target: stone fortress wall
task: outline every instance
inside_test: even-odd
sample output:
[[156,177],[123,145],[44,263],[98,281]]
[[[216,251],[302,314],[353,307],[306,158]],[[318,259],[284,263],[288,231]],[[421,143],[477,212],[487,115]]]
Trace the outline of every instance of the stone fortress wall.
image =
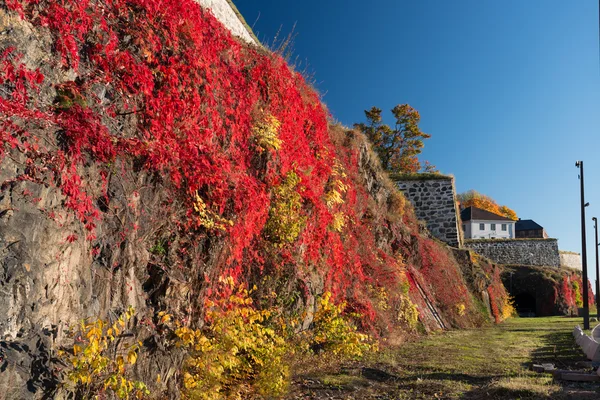
[[520,265],[561,267],[561,259],[558,248],[558,239],[549,239],[485,239],[469,240],[465,241],[465,246],[496,263],[508,265]]
[[227,0],[196,0],[201,6],[211,10],[213,14],[226,28],[230,30],[233,35],[238,37],[249,43],[258,44],[254,37],[254,36],[250,29],[246,26],[245,22],[233,4]]
[[453,247],[462,247],[462,235],[459,231],[460,225],[456,201],[456,195],[454,177],[451,176],[423,174],[422,176],[404,176],[392,177],[398,187],[412,204],[418,219],[426,222],[427,229],[431,232],[433,236]]
[[572,269],[582,270],[582,265],[581,256],[579,253],[564,251],[559,251],[560,261],[560,266],[563,267],[574,268]]

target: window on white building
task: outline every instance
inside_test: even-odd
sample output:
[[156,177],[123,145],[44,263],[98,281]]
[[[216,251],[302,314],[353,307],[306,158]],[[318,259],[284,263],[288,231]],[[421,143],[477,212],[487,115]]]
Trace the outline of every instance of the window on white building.
[[502,224],[501,229],[503,231],[507,231],[507,224]]
[[479,226],[479,230],[481,231],[485,230],[485,225],[484,223],[480,223]]
[[491,226],[491,230],[494,231],[496,230],[496,224],[492,223]]

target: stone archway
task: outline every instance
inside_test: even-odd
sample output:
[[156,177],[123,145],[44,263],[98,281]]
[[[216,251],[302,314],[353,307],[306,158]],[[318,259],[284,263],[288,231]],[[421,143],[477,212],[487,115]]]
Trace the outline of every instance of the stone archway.
[[530,293],[524,292],[520,292],[514,296],[514,301],[515,307],[519,316],[524,317],[535,317],[537,308],[536,307],[536,298]]

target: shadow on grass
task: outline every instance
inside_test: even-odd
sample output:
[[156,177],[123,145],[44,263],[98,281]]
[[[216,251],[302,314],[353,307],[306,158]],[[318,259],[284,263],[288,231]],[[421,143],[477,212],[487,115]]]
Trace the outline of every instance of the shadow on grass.
[[576,362],[585,360],[585,356],[575,342],[571,333],[563,331],[559,331],[546,334],[542,338],[544,345],[532,352],[531,358],[533,363],[553,363],[559,368],[565,369],[570,367],[574,368]]
[[418,393],[422,395],[431,396],[431,398],[446,398],[444,397],[438,397],[440,393],[444,393],[448,395],[452,395],[453,398],[462,393],[465,387],[486,385],[499,377],[494,375],[484,376],[474,376],[466,374],[456,373],[438,373],[434,372],[427,374],[400,378],[395,381],[398,390],[408,393]]
[[495,387],[480,387],[468,392],[463,395],[462,399],[477,400],[511,400],[515,399],[530,400],[542,400],[551,399],[556,400],[571,399],[567,395],[559,393],[550,393],[546,394],[537,392],[533,390],[525,388],[517,388]]
[[475,376],[467,374],[456,373],[429,372],[431,373],[417,374],[412,374],[411,376],[399,377],[394,380],[402,387],[404,385],[409,385],[413,382],[418,382],[427,380],[440,381],[447,381],[472,385],[484,385],[500,377],[499,375],[493,375]]

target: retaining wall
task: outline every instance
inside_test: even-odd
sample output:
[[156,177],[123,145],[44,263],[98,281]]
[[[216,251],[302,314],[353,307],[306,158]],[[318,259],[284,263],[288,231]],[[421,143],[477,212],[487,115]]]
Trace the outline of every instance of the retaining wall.
[[226,27],[230,30],[233,35],[241,38],[245,41],[249,43],[257,44],[253,37],[253,35],[246,26],[244,21],[240,17],[236,9],[232,6],[228,0],[195,0],[202,6],[211,10],[214,16]]
[[582,270],[582,265],[581,256],[579,253],[567,252],[563,252],[559,252],[560,259],[560,263],[561,267],[566,267],[575,269]]
[[465,247],[471,248],[479,254],[488,258],[496,263],[508,265],[522,265],[559,267],[561,264],[559,254],[557,239],[509,239],[505,240],[500,239],[496,240],[469,240],[465,241]]
[[412,203],[417,218],[426,222],[427,229],[431,232],[433,236],[454,247],[462,247],[462,237],[459,231],[459,218],[457,213],[454,177],[430,177],[422,179],[409,179],[395,178],[396,185],[404,194],[407,199]]

